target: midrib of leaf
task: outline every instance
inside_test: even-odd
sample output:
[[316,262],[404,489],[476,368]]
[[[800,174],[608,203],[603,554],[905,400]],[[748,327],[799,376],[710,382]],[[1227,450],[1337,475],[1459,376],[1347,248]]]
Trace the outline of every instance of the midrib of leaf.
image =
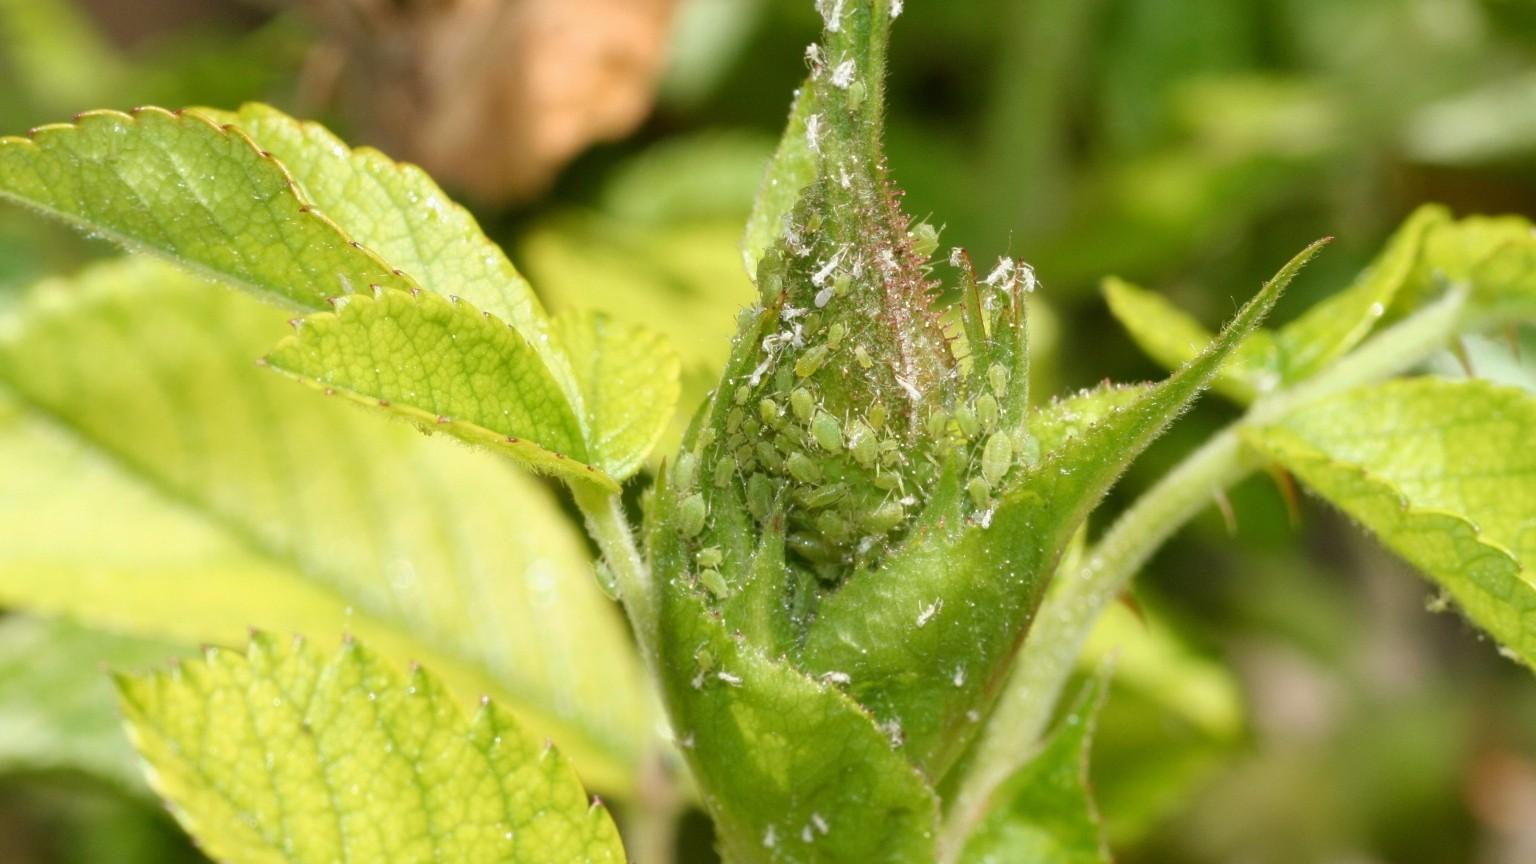
[[[445,651],[430,645],[407,624],[404,635],[390,610],[379,608],[366,597],[353,596],[327,580],[312,578],[311,571],[296,553],[275,547],[241,521],[174,487],[152,471],[45,405],[33,401],[21,392],[6,386],[3,396],[19,404],[35,419],[61,435],[77,441],[165,501],[213,525],[239,542],[252,556],[283,571],[301,574],[304,587],[348,610],[360,610],[349,618],[353,630],[376,645],[381,643],[380,633],[400,634],[401,647],[444,679],[466,705],[482,695],[475,687],[489,681],[503,687],[498,695],[517,706],[517,712],[537,728],[569,730],[581,735],[561,734],[561,747],[576,756],[577,765],[594,766],[591,775],[598,786],[620,787],[628,783],[622,772],[601,766],[594,754],[618,754],[630,751],[630,744],[613,739],[600,730],[573,726],[571,719],[541,710],[540,705],[551,703],[553,695],[518,677],[515,669],[498,665],[493,673],[485,667],[485,659],[467,656],[458,647]],[[454,542],[444,545],[461,556],[461,544]],[[483,611],[495,608],[490,604],[472,606]]]

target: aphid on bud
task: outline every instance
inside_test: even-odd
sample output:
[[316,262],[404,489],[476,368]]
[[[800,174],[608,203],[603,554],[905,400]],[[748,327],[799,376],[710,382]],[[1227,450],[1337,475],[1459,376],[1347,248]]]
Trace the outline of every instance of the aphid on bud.
[[824,450],[830,453],[840,452],[842,448],[842,428],[838,420],[832,415],[823,411],[817,413],[812,422],[811,429],[814,440]]
[[914,251],[925,261],[931,258],[939,246],[939,233],[931,224],[924,222],[919,222],[911,228],[909,235],[911,239]]
[[873,367],[873,361],[867,349],[864,345],[857,345],[854,350],[854,356],[855,360],[862,369],[868,369]]
[[689,538],[697,536],[703,529],[708,513],[707,505],[702,494],[696,493],[684,499],[679,506],[678,515],[678,529],[682,536]]
[[725,599],[730,593],[730,588],[724,577],[718,570],[712,568],[702,570],[699,575],[700,583],[713,595],[718,599]]
[[696,561],[701,568],[708,569],[718,568],[723,563],[724,557],[720,547],[716,546],[712,546],[701,549],[696,555]]
[[739,431],[744,420],[745,416],[741,409],[738,407],[731,409],[727,416],[726,427],[728,433],[735,433]]
[[906,518],[905,508],[899,500],[888,500],[863,516],[861,521],[865,529],[876,533],[886,533],[901,523]]
[[820,467],[804,453],[797,451],[789,456],[786,465],[791,476],[798,481],[804,483],[815,483],[820,481],[822,474]]
[[818,345],[810,348],[796,360],[794,367],[795,375],[803,379],[814,375],[821,367],[827,358],[828,350],[825,345]]
[[751,394],[751,388],[744,384],[739,386],[734,393],[734,403],[738,405],[745,405]]
[[866,416],[871,428],[877,430],[883,427],[887,418],[887,410],[883,404],[877,403],[867,411]]
[[852,526],[847,519],[835,511],[823,511],[816,519],[815,524],[818,531],[825,537],[835,543],[845,542],[852,533]]
[[975,409],[975,415],[983,430],[990,432],[996,429],[999,419],[1000,411],[997,399],[989,394],[984,394],[976,400]]
[[848,490],[845,484],[837,483],[812,489],[799,496],[801,502],[807,509],[819,509],[833,505],[843,499],[846,495]]
[[761,441],[757,444],[756,451],[758,462],[769,471],[776,473],[782,473],[784,469],[784,461],[778,450],[767,441]]
[[967,486],[967,492],[977,508],[985,508],[991,505],[991,485],[982,478],[978,477],[972,479]]
[[715,464],[712,477],[715,488],[726,488],[736,471],[740,455],[734,459],[729,456],[720,457]]
[[866,468],[872,467],[878,458],[879,452],[879,443],[873,431],[863,422],[856,419],[849,424],[847,438],[849,450],[855,461]]
[[1010,377],[1008,368],[999,363],[994,363],[989,368],[987,374],[989,385],[993,393],[999,400],[1006,396]]
[[827,348],[834,351],[840,344],[846,333],[846,326],[840,322],[834,324],[828,329],[826,341]]
[[753,474],[748,481],[746,500],[748,510],[759,522],[764,522],[772,515],[774,491],[772,481],[766,476],[762,474]]
[[1039,439],[1024,430],[1019,430],[1014,444],[1022,465],[1030,469],[1038,467],[1042,454]]
[[992,434],[985,443],[981,459],[981,467],[982,475],[986,482],[994,486],[1000,484],[1011,468],[1013,456],[1013,441],[1007,433],[998,432]]
[[884,491],[899,491],[903,486],[903,478],[898,472],[887,472],[876,475],[872,482],[878,488]]
[[810,391],[802,386],[792,391],[790,395],[790,402],[793,413],[802,423],[809,423],[814,413],[815,403],[814,398]]
[[981,428],[980,423],[974,410],[970,406],[962,405],[954,411],[954,419],[962,434],[967,438],[973,438],[978,434]]
[[949,417],[947,413],[941,410],[934,410],[928,417],[926,426],[929,437],[934,439],[938,439],[944,437],[948,431]]
[[780,406],[772,399],[766,398],[759,401],[759,414],[763,423],[772,425],[779,419],[781,411]]
[[674,482],[681,491],[691,491],[696,483],[698,463],[698,457],[692,452],[684,451],[679,456],[674,469]]

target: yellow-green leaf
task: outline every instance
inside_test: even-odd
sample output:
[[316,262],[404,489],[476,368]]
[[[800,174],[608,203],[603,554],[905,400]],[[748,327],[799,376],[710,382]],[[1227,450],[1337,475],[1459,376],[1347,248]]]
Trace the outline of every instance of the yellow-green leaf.
[[624,791],[652,731],[638,663],[620,620],[591,577],[588,551],[546,490],[511,466],[447,441],[433,440],[282,380],[252,362],[283,324],[281,314],[232,292],[217,292],[172,268],[139,258],[39,287],[20,309],[0,320],[0,381],[13,395],[0,401],[0,463],[7,480],[0,498],[0,603],[69,614],[110,628],[190,642],[239,643],[250,626],[329,639],[350,631],[399,661],[429,662],[464,699],[490,693],[567,750],[589,781],[609,791]]
[[1297,476],[1304,484],[1374,532],[1380,540],[1435,581],[1472,621],[1502,643],[1506,652],[1529,666],[1536,666],[1536,581],[1530,569],[1536,558],[1536,450],[1536,400],[1530,393],[1479,382],[1424,378],[1401,380],[1349,392],[1304,406],[1274,425],[1249,430],[1248,442]]
[[556,320],[558,335],[571,354],[587,417],[587,427],[593,431],[592,456],[608,475],[621,481],[639,469],[670,424],[680,396],[680,361],[663,337],[641,327],[620,322],[600,313],[566,314]]
[[626,858],[607,810],[589,800],[568,763],[551,745],[541,745],[513,718],[488,699],[470,721],[431,674],[416,666],[404,680],[389,664],[350,640],[328,659],[300,640],[280,640],[256,634],[244,654],[219,648],[161,674],[117,679],[132,740],[144,758],[152,785],[169,801],[177,818],[214,858],[241,864],[330,864],[337,861],[430,861],[457,864],[496,862],[621,864]]

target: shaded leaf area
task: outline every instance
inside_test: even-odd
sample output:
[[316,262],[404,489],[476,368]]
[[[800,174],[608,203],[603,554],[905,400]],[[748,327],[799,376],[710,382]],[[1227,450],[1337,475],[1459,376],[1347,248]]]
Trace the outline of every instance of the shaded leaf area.
[[626,859],[616,830],[605,809],[589,801],[569,763],[550,745],[541,745],[494,702],[486,701],[470,721],[433,675],[416,667],[404,678],[385,661],[350,641],[327,657],[298,639],[284,640],[256,634],[244,653],[210,648],[203,659],[181,663],[165,673],[117,679],[131,737],[147,764],[152,786],[169,801],[177,818],[214,858],[242,862],[332,862],[340,860],[429,860],[450,863],[563,861],[618,864]]
[[[1261,395],[1297,383],[1318,373],[1364,340],[1395,305],[1400,293],[1410,290],[1430,236],[1452,224],[1449,212],[1438,206],[1425,206],[1410,217],[1389,242],[1379,257],[1346,288],[1311,307],[1301,316],[1279,328],[1258,330],[1244,342],[1214,381],[1214,390],[1244,405]],[[1103,287],[1110,309],[1140,347],[1156,362],[1173,369],[1197,355],[1210,341],[1213,335],[1192,317],[1161,296],[1119,279],[1107,279]]]
[[137,668],[161,663],[187,652],[186,646],[160,640],[133,638],[94,631],[70,622],[12,614],[0,621],[0,772],[78,771],[106,778],[129,790],[140,791],[142,779],[121,724],[107,672],[108,668]]
[[1095,721],[1107,691],[1109,676],[1101,674],[1090,681],[1037,754],[994,792],[995,807],[967,842],[960,859],[965,864],[1005,864],[1024,861],[1033,864],[1106,864],[1111,861],[1088,781],[1088,762]]
[[[469,412],[444,430],[477,443],[517,438],[517,446],[499,448],[533,467],[571,479],[615,486],[593,455],[580,393],[568,360],[529,285],[468,215],[418,169],[393,163],[374,150],[351,150],[319,126],[299,123],[265,106],[250,106],[239,112],[138,110],[130,115],[103,111],[81,115],[74,124],[39,128],[29,138],[0,138],[0,197],[24,204],[134,249],[158,254],[192,270],[302,310],[321,310],[372,288],[377,295],[425,290],[453,302],[438,307],[433,327],[422,324],[421,306],[401,306],[402,322],[381,325],[378,306],[372,315],[319,312],[314,325],[352,348],[349,355],[391,360],[389,374],[358,375],[357,367],[321,368],[294,361],[289,373],[388,403],[409,416],[436,419],[447,407]],[[459,383],[459,398],[449,398],[426,371],[438,367],[501,368],[524,387],[495,386],[486,374]],[[396,365],[404,355],[419,359],[415,374]],[[658,374],[666,375],[669,360],[661,355]],[[624,453],[613,464],[635,462]]]
[[281,315],[237,294],[216,291],[160,263],[135,258],[42,286],[0,326],[1,451],[8,483],[0,502],[0,604],[69,614],[95,626],[186,642],[240,643],[251,626],[328,640],[353,632],[393,659],[427,662],[464,699],[490,693],[563,746],[589,781],[610,792],[628,789],[633,766],[651,733],[637,665],[626,631],[593,580],[586,547],[546,490],[511,466],[447,442],[432,441],[257,369],[252,360],[282,326]]
[[1376,535],[1380,541],[1422,571],[1473,621],[1498,641],[1506,654],[1528,666],[1536,665],[1536,585],[1529,572],[1536,549],[1536,480],[1536,452],[1528,445],[1536,431],[1536,400],[1527,392],[1480,382],[1425,378],[1400,380],[1343,394],[1306,405],[1274,425],[1248,431],[1245,440]]

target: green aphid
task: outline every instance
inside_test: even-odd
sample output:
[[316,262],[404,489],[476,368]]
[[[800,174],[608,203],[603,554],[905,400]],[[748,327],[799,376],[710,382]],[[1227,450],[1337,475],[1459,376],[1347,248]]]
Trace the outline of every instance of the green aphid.
[[793,532],[786,537],[786,544],[790,550],[810,561],[820,563],[836,560],[838,554],[823,538],[800,532]]
[[930,259],[938,248],[939,242],[939,233],[931,224],[924,222],[919,222],[910,229],[909,233],[914,251],[924,260]]
[[709,448],[717,439],[717,434],[713,428],[706,427],[699,431],[695,445],[696,449],[700,451]]
[[948,414],[941,410],[936,410],[929,414],[926,425],[928,436],[933,439],[938,439],[947,435],[950,418]]
[[811,391],[804,387],[798,387],[790,393],[790,402],[793,413],[802,423],[809,423],[814,413],[815,405],[815,399]]
[[730,595],[730,588],[726,580],[719,570],[710,568],[701,571],[699,575],[699,582],[717,599],[724,599]]
[[832,324],[827,332],[826,345],[829,350],[836,350],[840,345],[843,339],[846,335],[846,326],[840,322]]
[[994,363],[989,368],[987,374],[989,385],[996,398],[1001,399],[1006,396],[1010,377],[1010,373],[1007,367],[999,363]]
[[772,516],[774,493],[773,482],[766,476],[760,473],[751,475],[748,481],[746,500],[748,511],[760,522],[765,522]]
[[742,384],[734,391],[734,403],[738,405],[745,405],[751,394],[751,389],[748,385]]
[[770,426],[774,425],[779,419],[781,411],[780,407],[772,398],[765,398],[759,401],[759,415],[763,423]]
[[774,389],[778,392],[784,392],[790,390],[795,384],[796,379],[794,372],[790,367],[781,365],[777,368],[774,378]]
[[891,492],[900,491],[904,484],[902,475],[897,472],[885,472],[876,475],[872,481],[874,486],[884,491]]
[[828,351],[826,345],[816,345],[806,350],[796,361],[794,368],[795,375],[803,379],[812,376],[820,369],[827,359]]
[[853,526],[843,515],[833,509],[822,513],[815,519],[815,526],[821,535],[834,543],[842,543],[849,539],[853,532]]
[[738,407],[733,407],[728,413],[726,423],[726,429],[728,433],[735,433],[739,431],[745,418],[744,412]]
[[850,453],[859,464],[867,468],[873,466],[879,457],[879,442],[873,430],[863,422],[856,419],[849,424],[847,441]]
[[892,499],[884,502],[864,515],[861,519],[864,528],[871,532],[883,534],[897,527],[906,517],[905,507],[900,501]]
[[802,504],[809,509],[819,509],[833,505],[845,498],[849,489],[845,484],[835,483],[807,489],[797,496]]
[[854,357],[859,367],[866,370],[872,368],[873,364],[873,360],[868,350],[864,345],[860,344],[854,348]]
[[716,460],[713,471],[713,483],[716,488],[726,488],[736,473],[740,459],[739,454],[734,458],[727,456],[723,456]]
[[829,453],[836,453],[842,450],[842,428],[840,422],[828,412],[822,411],[817,413],[812,422],[811,429],[814,440],[821,448]]
[[719,546],[711,546],[700,550],[696,555],[696,561],[699,566],[706,569],[717,568],[724,562],[724,556]]
[[784,461],[782,455],[770,442],[760,441],[756,446],[757,460],[764,468],[774,473],[782,473],[784,469]]
[[884,425],[888,417],[887,410],[884,405],[880,403],[876,403],[865,413],[869,424],[872,429],[877,430],[881,429]]
[[803,452],[796,451],[790,455],[786,463],[787,468],[791,476],[796,480],[803,483],[816,483],[821,480],[822,474],[820,466]]
[[865,84],[861,81],[854,81],[847,89],[846,93],[847,95],[848,106],[852,109],[859,109],[867,97],[867,89]]
[[851,277],[846,273],[839,272],[833,279],[833,286],[834,295],[839,297],[847,295],[851,286]]
[[1006,432],[996,432],[989,437],[984,446],[981,458],[981,472],[985,481],[993,486],[1000,484],[1012,466],[1013,454],[1013,440]]
[[1019,430],[1014,443],[1021,464],[1027,468],[1032,469],[1038,467],[1042,456],[1039,439],[1025,430]]
[[682,500],[678,510],[678,529],[681,535],[687,538],[694,538],[703,530],[708,514],[708,509],[703,494],[695,493]]
[[976,399],[975,410],[975,415],[983,431],[991,432],[997,428],[1000,417],[1000,411],[999,404],[996,398],[990,394],[984,394]]
[[962,435],[967,438],[974,438],[981,430],[981,425],[976,413],[970,406],[962,405],[954,411],[954,420]]
[[678,457],[673,473],[673,480],[678,489],[685,492],[690,491],[694,488],[697,480],[698,458],[693,452],[683,451]]
[[988,508],[992,502],[991,496],[992,492],[992,487],[985,479],[978,477],[972,479],[967,486],[967,493],[977,508]]

